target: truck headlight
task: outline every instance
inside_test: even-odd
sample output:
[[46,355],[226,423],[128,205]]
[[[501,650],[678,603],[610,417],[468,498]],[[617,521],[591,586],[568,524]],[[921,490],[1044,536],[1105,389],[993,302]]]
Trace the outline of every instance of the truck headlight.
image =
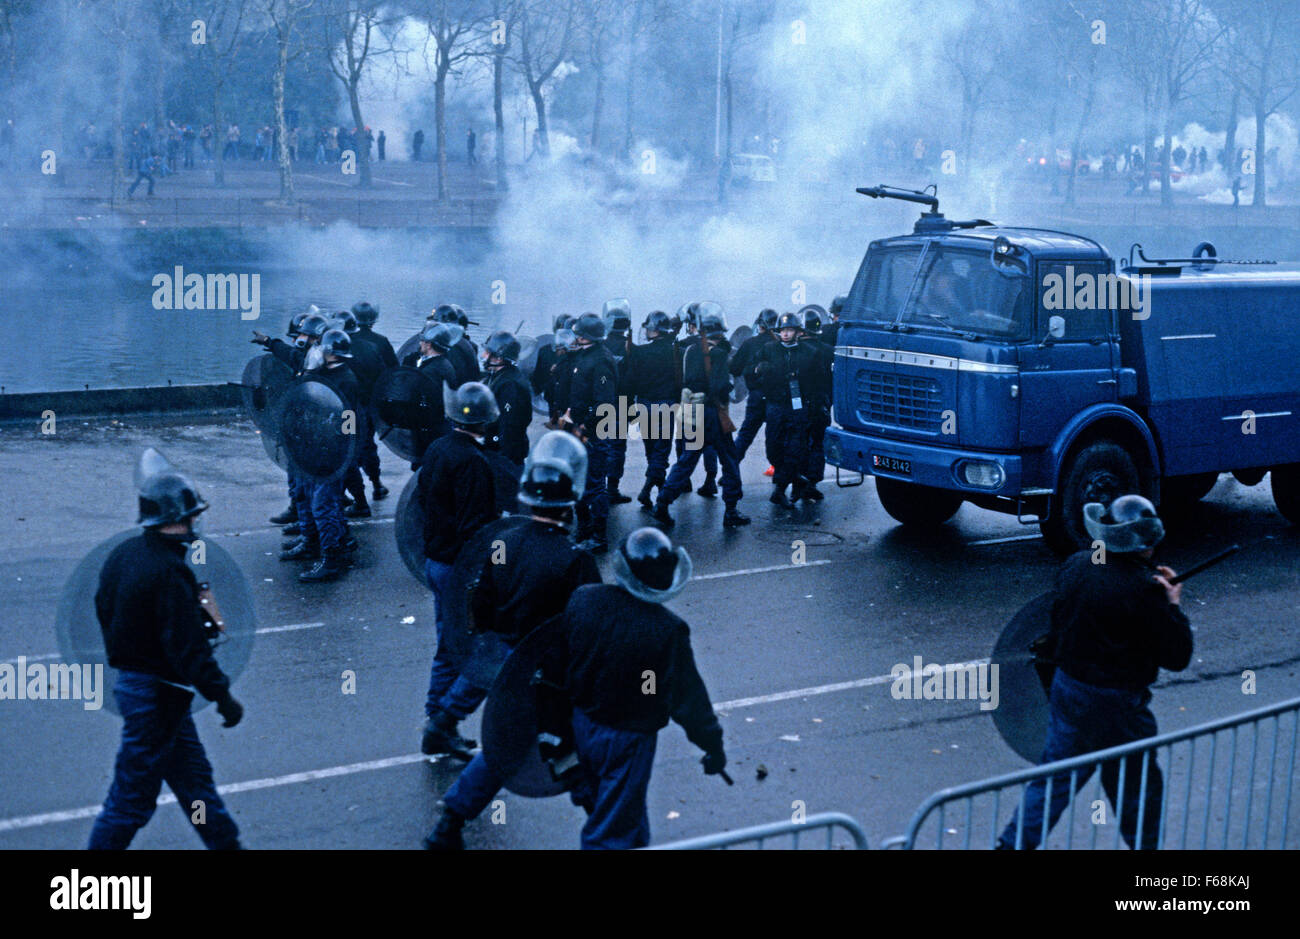
[[979,488],[995,490],[1001,487],[1005,481],[1005,474],[1001,466],[997,462],[975,461],[966,461],[959,465],[959,478],[968,485]]

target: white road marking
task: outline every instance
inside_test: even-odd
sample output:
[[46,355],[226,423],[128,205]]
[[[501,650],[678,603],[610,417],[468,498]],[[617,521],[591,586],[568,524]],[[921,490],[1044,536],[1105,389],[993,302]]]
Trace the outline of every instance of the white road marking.
[[[319,622],[302,623],[260,628],[255,631],[255,635],[269,634],[325,627],[326,623],[320,620]],[[20,657],[28,662],[61,658],[61,653],[54,652]],[[0,660],[0,664],[16,664],[19,657]]]
[[[218,786],[218,792],[223,795],[267,789],[380,770],[422,762],[428,759],[424,754],[408,754],[394,757],[240,782]],[[889,683],[895,679],[891,674],[723,702],[714,706],[715,711],[722,712],[756,705],[813,696]],[[95,817],[101,809],[99,805],[67,810],[0,819],[0,833]],[[176,803],[173,793],[160,794],[157,805]],[[960,666],[987,664],[988,658],[964,663]]]
[[20,657],[28,662],[46,660],[56,659],[60,657],[60,653],[46,653],[44,654],[22,656],[0,660],[0,664],[17,664]]
[[708,580],[788,570],[825,565],[833,562],[827,558],[822,560],[808,561],[801,564],[788,564],[757,568],[692,576],[691,580]]
[[1042,539],[1041,533],[1028,534],[980,540],[968,542],[966,546],[981,546]]
[[[212,533],[217,537],[237,537],[249,535],[262,534],[281,531],[281,526],[272,526],[258,529],[239,531],[226,531]],[[362,527],[378,525],[391,524],[395,521],[394,517],[377,518],[348,521],[349,527]]]

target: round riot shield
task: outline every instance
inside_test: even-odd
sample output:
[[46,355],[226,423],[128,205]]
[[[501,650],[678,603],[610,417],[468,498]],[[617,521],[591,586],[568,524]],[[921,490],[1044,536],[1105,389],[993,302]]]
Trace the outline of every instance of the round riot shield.
[[520,335],[515,338],[520,344],[520,350],[517,362],[517,366],[526,378],[530,379],[537,360],[537,354],[543,342],[550,343],[550,337],[544,337],[540,339],[529,336]]
[[478,688],[490,688],[501,666],[501,659],[496,656],[496,642],[483,642],[475,631],[471,607],[473,591],[484,564],[491,562],[499,548],[497,542],[508,531],[530,523],[526,516],[508,516],[489,523],[473,535],[461,550],[453,567],[452,582],[465,588],[453,592],[443,613],[443,638],[452,657],[461,662],[461,674]]
[[[742,343],[752,337],[753,331],[749,325],[742,325],[732,332],[730,342],[733,356]],[[744,401],[748,393],[746,382],[743,376],[734,377],[733,389],[730,394],[730,400],[735,403]]]
[[[201,538],[186,549],[185,560],[199,582],[209,584],[209,594],[204,605],[211,619],[221,626],[208,625],[209,641],[221,670],[234,682],[248,664],[257,627],[252,595],[244,575],[232,557],[217,542]],[[103,666],[104,706],[114,714],[120,713],[111,691],[117,672],[109,666],[94,601],[101,570],[112,551],[127,540],[142,535],[138,528],[118,534],[101,543],[82,559],[65,584],[56,612],[56,639],[63,663],[74,666]],[[198,711],[210,703],[197,693],[191,705],[191,711]]]
[[566,787],[556,778],[539,752],[538,733],[544,723],[548,730],[563,730],[563,736],[571,737],[567,719],[572,707],[559,685],[561,676],[548,673],[547,661],[555,645],[561,621],[556,617],[539,626],[517,645],[501,667],[488,693],[482,719],[483,756],[489,767],[504,783],[505,788],[520,796],[538,798],[559,795]]
[[281,395],[276,408],[275,435],[263,434],[264,442],[276,463],[294,475],[322,483],[340,480],[356,458],[359,447],[359,422],[356,413],[331,385],[308,374],[299,379]]
[[245,411],[262,434],[274,433],[274,421],[275,407],[281,395],[294,381],[293,369],[269,352],[254,357],[246,364],[241,381],[241,390]]
[[1054,594],[1049,591],[1030,601],[1015,615],[999,636],[991,657],[991,664],[998,668],[999,704],[991,713],[998,733],[1015,752],[1033,764],[1041,759],[1046,741],[1048,721],[1048,688],[1050,684],[1051,666],[1040,660],[1035,650],[1036,641],[1048,634],[1051,627],[1051,612]]
[[396,455],[407,462],[417,461],[423,454],[417,451],[432,438],[433,430],[443,414],[443,390],[432,378],[413,367],[401,366],[383,372],[377,379],[371,393],[371,406],[378,438]]
[[409,364],[413,365],[418,362],[419,354],[420,333],[418,332],[406,340],[399,348],[396,353],[397,362],[401,365],[408,365],[408,359],[413,359]]
[[[536,338],[536,344],[527,360],[526,367],[524,357],[521,353],[520,369],[526,372],[531,385],[532,375],[537,363],[538,354],[543,347],[554,347],[555,339],[554,334],[544,334]],[[532,399],[534,413],[550,418],[550,413],[549,407],[544,396],[534,392]]]

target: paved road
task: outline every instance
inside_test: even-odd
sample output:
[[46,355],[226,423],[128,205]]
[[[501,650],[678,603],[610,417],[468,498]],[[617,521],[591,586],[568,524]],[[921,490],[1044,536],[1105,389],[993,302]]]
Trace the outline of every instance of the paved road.
[[[941,532],[920,537],[895,526],[877,505],[872,485],[840,490],[830,483],[824,504],[792,515],[769,505],[757,448],[744,469],[752,527],[727,534],[720,529],[722,505],[688,494],[674,506],[679,537],[694,557],[698,578],[672,606],[691,624],[696,655],[724,726],[734,788],[702,775],[696,753],[674,725],[661,734],[649,802],[655,842],[789,817],[800,802],[808,813],[840,809],[861,820],[874,843],[901,832],[921,799],[938,788],[1024,767],[974,701],[898,701],[886,676],[897,663],[957,663],[984,659],[1009,615],[1048,585],[1057,562],[1034,533],[1008,518],[966,507]],[[65,579],[90,547],[134,521],[131,468],[142,446],[153,443],[194,476],[211,504],[207,529],[242,565],[256,599],[262,633],[236,690],[248,711],[241,727],[224,731],[211,708],[198,717],[201,734],[248,846],[263,848],[405,848],[419,845],[457,764],[430,764],[417,753],[422,699],[433,642],[433,602],[396,556],[391,515],[407,472],[385,454],[390,497],[374,520],[357,526],[360,566],[343,582],[308,588],[274,557],[281,536],[265,519],[283,506],[284,481],[247,424],[64,423],[52,439],[11,427],[0,430],[0,471],[11,483],[0,497],[0,660],[55,653],[53,613]],[[1225,476],[1206,502],[1171,531],[1162,559],[1180,569],[1231,542],[1279,532],[1270,549],[1240,555],[1187,586],[1184,601],[1198,632],[1192,667],[1157,692],[1154,707],[1163,729],[1179,728],[1294,696],[1300,639],[1300,537],[1273,510],[1266,483],[1248,490]],[[79,847],[108,785],[119,723],[109,712],[87,712],[79,702],[0,701],[0,847]],[[467,828],[467,842],[476,847],[576,847],[583,814],[563,799],[528,800],[506,794],[503,824],[484,818]],[[198,846],[178,807],[164,806],[136,844],[152,848]],[[614,509],[612,534],[625,534],[644,519],[635,504]],[[1258,671],[1258,695],[1242,695],[1240,672]],[[628,480],[638,485],[643,463],[633,443]],[[342,694],[344,670],[356,673],[356,694]],[[805,544],[805,564],[795,564],[796,541]]]

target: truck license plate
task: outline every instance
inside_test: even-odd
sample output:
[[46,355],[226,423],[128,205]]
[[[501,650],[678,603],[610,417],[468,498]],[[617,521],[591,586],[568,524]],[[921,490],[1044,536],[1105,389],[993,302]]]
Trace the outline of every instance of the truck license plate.
[[897,474],[909,476],[913,473],[910,461],[874,454],[872,460],[873,469],[880,469]]

